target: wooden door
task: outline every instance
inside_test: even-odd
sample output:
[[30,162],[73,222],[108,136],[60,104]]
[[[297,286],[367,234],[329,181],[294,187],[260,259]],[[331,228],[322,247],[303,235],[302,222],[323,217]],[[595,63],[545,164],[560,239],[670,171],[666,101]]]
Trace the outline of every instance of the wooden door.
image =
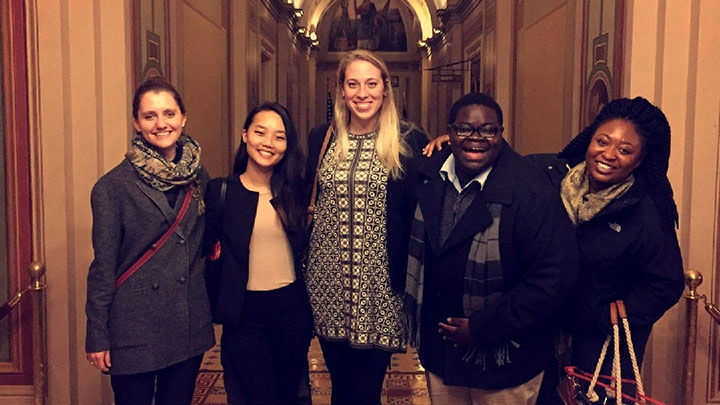
[[[32,258],[30,178],[30,163],[25,16],[24,2],[20,0],[5,0],[0,3],[0,44],[2,55],[0,66],[2,77],[0,84],[0,160],[0,251],[0,303],[4,302],[31,283],[26,270]],[[43,348],[34,348],[33,329],[33,297],[27,294],[6,318],[0,321],[0,403],[30,403],[35,394],[34,353],[41,353]]]

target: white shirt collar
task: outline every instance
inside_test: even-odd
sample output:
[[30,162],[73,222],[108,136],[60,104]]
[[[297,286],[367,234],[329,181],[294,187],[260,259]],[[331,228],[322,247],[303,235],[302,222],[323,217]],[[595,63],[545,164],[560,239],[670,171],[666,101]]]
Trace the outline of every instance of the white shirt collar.
[[439,173],[442,179],[446,181],[450,181],[454,186],[458,193],[462,192],[467,187],[474,182],[479,183],[482,189],[493,166],[490,166],[478,174],[463,187],[461,185],[455,170],[455,158],[453,154],[450,154],[440,169]]

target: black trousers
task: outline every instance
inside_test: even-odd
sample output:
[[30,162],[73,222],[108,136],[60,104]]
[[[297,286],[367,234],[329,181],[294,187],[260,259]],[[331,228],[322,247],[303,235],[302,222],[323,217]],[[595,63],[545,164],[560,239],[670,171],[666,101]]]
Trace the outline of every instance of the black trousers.
[[202,354],[156,371],[126,375],[111,375],[111,383],[114,393],[115,405],[150,405],[155,399],[155,405],[189,405],[192,401],[197,374],[202,361]]
[[312,333],[312,318],[304,287],[301,282],[295,282],[285,287],[269,291],[246,291],[238,325],[224,325],[221,340],[221,360],[224,371],[224,379],[229,404],[256,405],[290,405],[298,403],[298,393],[302,374],[307,368],[307,355]]
[[346,341],[338,342],[320,339],[320,343],[326,365],[331,378],[332,388],[331,405],[380,405],[382,389],[386,371],[393,353],[378,349],[358,349],[350,347]]

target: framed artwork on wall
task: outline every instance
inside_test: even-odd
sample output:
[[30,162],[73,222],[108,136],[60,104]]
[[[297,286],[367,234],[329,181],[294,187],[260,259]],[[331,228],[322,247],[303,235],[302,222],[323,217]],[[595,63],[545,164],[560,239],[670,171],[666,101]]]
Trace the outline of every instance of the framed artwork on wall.
[[584,5],[583,45],[582,58],[583,85],[581,89],[580,128],[587,126],[604,106],[611,100],[622,96],[622,82],[624,30],[625,0],[607,0],[600,2],[585,0]]
[[397,4],[398,0],[340,0],[332,19],[328,44],[328,52],[344,52],[356,49],[364,49],[382,52],[407,52],[407,35],[401,14]]
[[133,78],[136,86],[151,77],[163,77],[170,82],[170,57],[169,50],[170,46],[169,23],[169,0],[132,0],[132,24]]

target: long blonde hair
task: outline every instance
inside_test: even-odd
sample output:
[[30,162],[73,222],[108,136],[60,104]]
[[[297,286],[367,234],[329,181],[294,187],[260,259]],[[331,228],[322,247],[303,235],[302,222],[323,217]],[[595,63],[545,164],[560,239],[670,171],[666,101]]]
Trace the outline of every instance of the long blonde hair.
[[[336,85],[334,107],[334,123],[337,146],[337,156],[339,160],[344,160],[348,153],[348,125],[350,121],[350,114],[343,97],[343,89],[347,67],[354,61],[361,60],[372,64],[380,70],[383,84],[383,100],[379,113],[376,148],[380,162],[385,166],[391,178],[396,179],[402,176],[403,170],[401,163],[400,156],[407,156],[411,153],[404,139],[405,133],[401,133],[400,120],[394,99],[388,70],[384,62],[374,54],[365,50],[356,50],[348,53],[340,60],[336,76]],[[412,127],[408,126],[407,133]]]

